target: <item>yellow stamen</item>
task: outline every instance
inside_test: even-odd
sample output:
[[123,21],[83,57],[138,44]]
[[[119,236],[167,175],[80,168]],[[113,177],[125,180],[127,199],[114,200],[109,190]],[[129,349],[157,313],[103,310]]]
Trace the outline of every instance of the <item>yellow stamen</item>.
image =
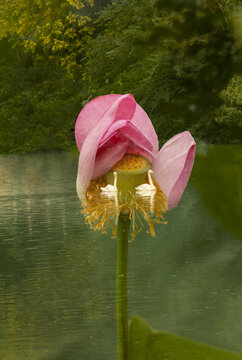
[[143,228],[143,219],[148,224],[149,230],[152,236],[155,236],[154,223],[167,223],[164,219],[163,215],[167,210],[167,197],[161,190],[154,179],[154,184],[156,187],[156,191],[152,199],[152,207],[149,196],[143,197],[129,191],[125,193],[119,192],[118,195],[118,206],[114,199],[102,196],[100,188],[108,184],[103,176],[101,178],[91,181],[87,191],[86,199],[82,203],[83,208],[82,212],[86,221],[92,229],[101,231],[106,233],[110,224],[111,226],[113,237],[116,237],[117,233],[117,225],[119,214],[122,212],[128,214],[132,222],[131,223],[131,241],[133,241],[136,236]]

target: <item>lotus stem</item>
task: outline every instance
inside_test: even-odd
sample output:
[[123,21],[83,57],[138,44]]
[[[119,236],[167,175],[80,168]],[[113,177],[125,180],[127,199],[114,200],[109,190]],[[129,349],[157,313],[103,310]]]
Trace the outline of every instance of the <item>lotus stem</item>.
[[119,217],[118,224],[117,254],[117,271],[116,275],[117,277],[116,284],[117,288],[116,301],[117,320],[118,338],[118,360],[128,360],[128,308],[127,285],[127,277],[128,255],[128,243],[130,224],[129,214],[123,214],[121,213]]

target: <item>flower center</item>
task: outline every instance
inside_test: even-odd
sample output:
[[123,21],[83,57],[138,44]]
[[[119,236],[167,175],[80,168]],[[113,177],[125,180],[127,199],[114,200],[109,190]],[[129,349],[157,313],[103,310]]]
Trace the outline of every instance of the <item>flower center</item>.
[[128,191],[135,192],[135,187],[136,187],[146,182],[147,175],[148,171],[151,167],[150,162],[145,158],[141,156],[134,154],[125,154],[122,159],[117,162],[114,166],[111,171],[106,174],[106,179],[109,184],[112,184],[114,180],[113,175],[113,171],[117,172],[117,184],[118,190],[124,194],[128,192]]
[[140,173],[147,172],[151,167],[151,165],[149,161],[145,158],[141,156],[134,154],[125,154],[122,159],[117,162],[113,167],[113,171],[120,172],[125,172]]

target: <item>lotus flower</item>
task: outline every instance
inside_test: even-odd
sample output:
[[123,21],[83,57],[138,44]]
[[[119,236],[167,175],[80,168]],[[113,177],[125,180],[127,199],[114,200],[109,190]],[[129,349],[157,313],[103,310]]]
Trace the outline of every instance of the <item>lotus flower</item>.
[[158,138],[153,126],[147,114],[136,102],[134,98],[131,94],[122,95],[114,94],[97,97],[89,102],[82,110],[78,116],[75,128],[76,143],[80,152],[79,159],[77,181],[77,192],[80,199],[85,198],[86,192],[91,180],[99,178],[112,169],[115,164],[127,154],[137,154],[149,160],[152,165],[153,175],[160,188],[167,197],[168,205],[169,210],[177,206],[187,184],[193,165],[196,145],[194,139],[188,131],[185,131],[176,135],[166,142],[159,151]]

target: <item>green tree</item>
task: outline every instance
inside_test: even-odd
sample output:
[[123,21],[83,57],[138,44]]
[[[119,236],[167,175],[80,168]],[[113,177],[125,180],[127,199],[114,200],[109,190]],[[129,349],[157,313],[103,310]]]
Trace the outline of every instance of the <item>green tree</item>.
[[226,88],[221,92],[220,97],[221,95],[222,104],[217,110],[215,119],[218,123],[223,124],[228,126],[232,125],[242,127],[242,81],[241,76],[238,75],[233,77]]
[[0,50],[3,55],[0,62],[0,153],[24,153],[41,149],[69,149],[74,143],[74,136],[71,130],[74,126],[76,117],[80,109],[80,105],[85,96],[82,93],[82,88],[78,82],[66,75],[62,67],[47,62],[43,60],[37,64],[32,61],[32,56],[23,52],[20,48],[13,50],[7,40],[2,40],[0,43]]
[[93,97],[110,93],[132,93],[147,112],[155,126],[162,143],[177,132],[188,129],[196,136],[213,143],[220,142],[239,142],[238,135],[241,128],[241,78],[235,74],[237,70],[241,53],[241,43],[240,28],[241,12],[238,11],[237,0],[152,0],[124,0],[114,1],[108,6],[109,0],[97,1],[94,7],[92,0],[46,0],[6,0],[0,7],[0,50],[1,54],[0,67],[0,153],[35,151],[33,150],[56,148],[67,149],[74,145],[74,137],[72,133],[76,117],[82,105]]
[[196,135],[215,142],[222,140],[215,136],[214,130],[218,125],[213,117],[214,109],[221,104],[220,92],[227,84],[236,68],[236,52],[234,44],[234,37],[230,21],[230,15],[235,6],[235,1],[225,1],[221,4],[218,0],[190,1],[173,0],[169,1],[156,1],[155,5],[144,0],[124,0],[113,4],[102,11],[96,23],[97,30],[96,35],[89,46],[87,66],[84,72],[84,78],[87,82],[89,93],[95,96],[107,93],[121,93],[130,92],[134,94],[137,100],[146,110],[154,122],[162,142],[176,132],[189,129]]
[[48,58],[49,60],[53,60],[64,67],[72,77],[76,71],[80,71],[81,61],[82,61],[85,45],[92,33],[91,19],[87,16],[82,15],[81,11],[86,4],[93,5],[93,0],[85,0],[85,2],[80,0],[48,0],[44,1],[38,0],[6,0],[0,8],[0,23],[1,27],[0,34],[0,38],[9,37],[15,45],[23,46],[25,50],[34,54],[36,59]]

